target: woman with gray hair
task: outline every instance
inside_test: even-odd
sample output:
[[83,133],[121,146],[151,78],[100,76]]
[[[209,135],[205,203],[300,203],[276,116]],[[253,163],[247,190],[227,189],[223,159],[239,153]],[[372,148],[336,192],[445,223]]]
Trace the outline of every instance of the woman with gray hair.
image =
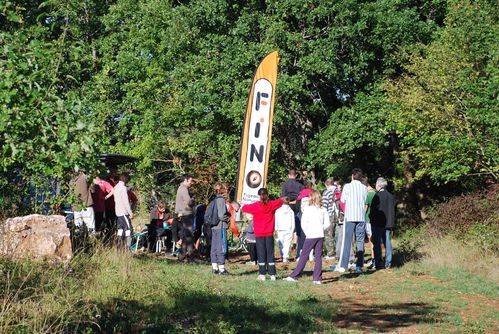
[[[391,232],[393,230],[395,222],[395,201],[393,195],[389,192],[386,189],[388,183],[383,177],[379,177],[376,182],[376,193],[373,199],[370,212],[370,220],[372,227],[372,236],[374,248],[374,257],[376,269],[389,268],[391,267],[392,255]],[[385,248],[385,258],[384,265],[383,267],[381,244],[382,242]]]

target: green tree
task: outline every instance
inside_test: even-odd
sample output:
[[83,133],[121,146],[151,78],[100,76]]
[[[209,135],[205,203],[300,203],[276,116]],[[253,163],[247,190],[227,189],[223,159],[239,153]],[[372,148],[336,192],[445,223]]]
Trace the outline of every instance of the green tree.
[[437,184],[463,180],[470,175],[486,175],[496,180],[499,172],[499,111],[497,99],[498,73],[498,46],[497,41],[498,31],[496,3],[488,1],[451,1],[445,23],[445,27],[437,40],[426,46],[421,44],[412,52],[408,54],[408,63],[405,67],[406,72],[401,78],[388,81],[385,86],[390,100],[394,105],[389,114],[389,119],[401,140],[401,155],[410,161],[416,180],[428,177]]

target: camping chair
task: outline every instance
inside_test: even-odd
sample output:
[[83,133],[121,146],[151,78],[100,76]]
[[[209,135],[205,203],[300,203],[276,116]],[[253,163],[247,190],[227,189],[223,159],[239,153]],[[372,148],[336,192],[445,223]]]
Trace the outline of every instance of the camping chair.
[[[163,232],[161,236],[157,236],[156,246],[155,249],[156,253],[160,253],[161,252],[163,247],[167,248],[166,247],[165,241],[166,237],[165,232],[169,230],[171,231],[171,225],[169,225],[165,220],[163,223]],[[173,237],[172,239],[172,256],[175,252],[175,242],[173,242]]]
[[135,233],[131,236],[137,241],[130,246],[130,250],[136,253],[137,252],[138,252],[141,239],[142,240],[148,240],[148,232],[147,228],[146,228],[141,231],[142,232]]

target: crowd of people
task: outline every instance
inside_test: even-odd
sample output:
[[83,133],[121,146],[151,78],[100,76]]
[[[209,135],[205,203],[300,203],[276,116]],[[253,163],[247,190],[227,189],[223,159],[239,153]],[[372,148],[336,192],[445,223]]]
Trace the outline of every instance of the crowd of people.
[[[211,200],[196,204],[189,190],[194,180],[192,175],[184,175],[177,191],[174,209],[170,211],[164,201],[158,201],[150,213],[150,220],[141,245],[136,241],[135,247],[155,251],[162,245],[171,245],[171,252],[181,261],[196,261],[202,258],[210,260],[213,274],[228,275],[225,263],[228,256],[228,231],[245,242],[250,258],[249,264],[258,265],[258,280],[276,280],[275,235],[281,262],[289,262],[294,259],[297,263],[295,268],[284,280],[296,282],[302,273],[308,261],[314,261],[313,283],[322,284],[323,259],[327,261],[337,260],[337,264],[327,268],[341,273],[351,269],[363,274],[365,265],[369,271],[390,268],[392,257],[391,235],[395,219],[395,203],[393,195],[386,189],[387,181],[381,177],[376,180],[375,189],[368,184],[368,179],[359,168],[353,168],[350,182],[345,184],[340,180],[327,179],[324,183],[325,189],[322,194],[311,183],[298,181],[296,170],[289,170],[287,179],[282,185],[281,198],[272,200],[266,188],[258,189],[259,201],[241,206],[235,201],[229,201],[228,186],[222,182],[214,185],[215,195]],[[125,174],[110,177],[106,180],[96,177],[93,187],[87,187],[86,176],[80,173],[73,181],[78,197],[84,206],[75,211],[75,221],[84,224],[91,230],[104,235],[114,234],[122,246],[128,249],[132,246],[133,227],[131,221],[133,217],[132,206],[137,199],[126,185],[129,177]],[[236,225],[236,215],[240,210],[246,226],[241,234]],[[364,247],[366,240],[370,246],[372,258],[368,263],[364,263]],[[382,244],[385,250],[385,258],[382,257]]]

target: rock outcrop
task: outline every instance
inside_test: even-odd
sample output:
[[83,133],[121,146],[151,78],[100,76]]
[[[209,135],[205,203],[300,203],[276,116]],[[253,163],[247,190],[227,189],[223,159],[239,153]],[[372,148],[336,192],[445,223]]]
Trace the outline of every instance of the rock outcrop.
[[64,261],[69,260],[72,256],[70,232],[66,225],[65,218],[59,215],[46,216],[34,214],[29,216],[10,218],[4,222],[0,222],[0,255],[15,258],[58,258]]

